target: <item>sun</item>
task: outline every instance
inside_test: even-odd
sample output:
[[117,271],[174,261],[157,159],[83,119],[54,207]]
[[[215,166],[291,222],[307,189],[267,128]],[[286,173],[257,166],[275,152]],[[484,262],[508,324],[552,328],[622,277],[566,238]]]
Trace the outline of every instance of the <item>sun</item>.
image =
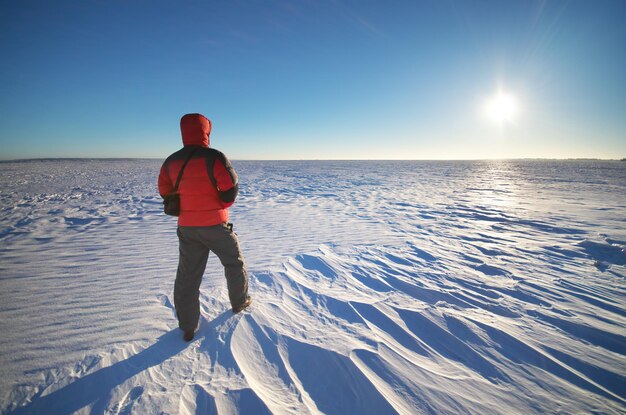
[[485,102],[485,113],[489,119],[501,125],[507,123],[515,123],[519,111],[517,99],[513,95],[500,90]]

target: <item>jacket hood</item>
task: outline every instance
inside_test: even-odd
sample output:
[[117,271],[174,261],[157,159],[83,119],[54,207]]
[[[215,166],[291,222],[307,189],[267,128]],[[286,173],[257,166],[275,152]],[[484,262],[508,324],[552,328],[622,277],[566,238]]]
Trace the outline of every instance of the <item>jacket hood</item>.
[[205,147],[209,147],[210,142],[209,137],[212,126],[211,121],[201,114],[194,113],[184,115],[181,119],[180,124],[182,139],[184,145],[197,145]]

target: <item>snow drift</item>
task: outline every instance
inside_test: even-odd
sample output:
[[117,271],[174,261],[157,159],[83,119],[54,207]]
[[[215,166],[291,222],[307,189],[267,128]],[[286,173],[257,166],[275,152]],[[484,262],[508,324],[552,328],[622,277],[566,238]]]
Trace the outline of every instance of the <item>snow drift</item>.
[[626,167],[618,162],[235,162],[241,178],[241,196],[231,215],[249,265],[253,307],[239,316],[229,312],[222,272],[216,259],[210,259],[202,289],[202,320],[194,342],[183,343],[173,315],[171,298],[177,255],[174,219],[164,216],[154,187],[160,160],[75,160],[0,163],[2,212],[0,216],[1,352],[1,413],[277,413],[379,414],[388,413],[623,413],[626,409],[626,313],[625,309]]

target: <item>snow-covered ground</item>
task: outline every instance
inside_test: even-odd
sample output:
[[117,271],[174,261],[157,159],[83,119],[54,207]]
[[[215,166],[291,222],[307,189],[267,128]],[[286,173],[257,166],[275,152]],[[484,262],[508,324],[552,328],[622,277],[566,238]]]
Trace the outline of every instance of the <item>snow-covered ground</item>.
[[233,316],[228,307],[223,273],[216,258],[211,256],[202,288],[202,322],[194,342],[183,342],[172,311],[172,289],[177,260],[176,220],[163,214],[155,183],[161,160],[52,160],[0,163],[0,412],[20,414],[115,413],[370,414],[440,414],[625,413],[626,405],[626,163],[585,161],[399,162],[234,162],[241,179],[241,195],[231,215],[249,266],[253,307],[243,314]]

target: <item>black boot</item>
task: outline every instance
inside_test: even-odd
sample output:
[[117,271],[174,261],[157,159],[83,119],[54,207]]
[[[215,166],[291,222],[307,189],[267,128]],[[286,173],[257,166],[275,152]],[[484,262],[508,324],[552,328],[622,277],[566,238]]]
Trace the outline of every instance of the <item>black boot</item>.
[[249,295],[244,302],[239,305],[231,307],[234,314],[238,313],[244,310],[251,304],[252,300],[252,299]]
[[189,342],[194,339],[195,331],[193,330],[185,330],[184,333],[183,337],[184,341]]

